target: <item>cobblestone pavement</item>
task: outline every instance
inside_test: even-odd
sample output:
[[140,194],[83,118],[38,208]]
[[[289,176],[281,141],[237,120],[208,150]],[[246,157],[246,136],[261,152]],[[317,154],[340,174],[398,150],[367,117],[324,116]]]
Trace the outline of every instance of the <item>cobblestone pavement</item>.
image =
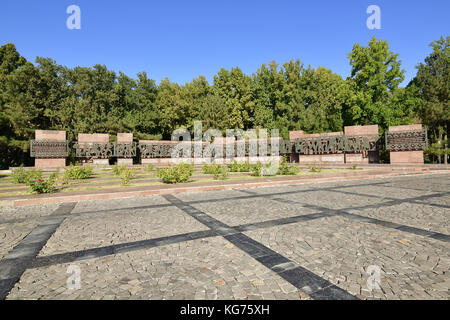
[[450,299],[450,174],[434,174],[272,187],[202,192],[108,200],[97,200],[74,203],[19,207],[0,207],[0,298],[5,299],[446,299]]

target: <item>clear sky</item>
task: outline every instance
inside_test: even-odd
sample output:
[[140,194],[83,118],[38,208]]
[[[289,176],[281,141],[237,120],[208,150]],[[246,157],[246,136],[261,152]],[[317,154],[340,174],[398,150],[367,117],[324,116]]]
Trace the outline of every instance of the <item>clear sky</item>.
[[[222,67],[229,68],[237,66],[250,75],[264,63],[274,60],[280,64],[298,58],[306,65],[328,67],[345,78],[349,75],[350,68],[347,56],[355,42],[365,46],[373,35],[388,41],[392,51],[398,54],[406,73],[405,86],[416,73],[414,66],[430,53],[429,44],[441,36],[448,36],[450,29],[450,0],[407,1],[403,0],[352,0],[332,1],[318,0],[312,1],[290,0],[267,1],[259,0],[220,0],[147,1],[129,0],[122,1],[104,0],[67,0],[42,1],[2,0],[0,7],[0,46],[12,41],[23,56],[34,63],[35,56],[49,57],[68,67],[104,64],[110,69],[123,72],[133,78],[139,71],[146,71],[150,77],[158,82],[165,77],[182,84],[202,74],[211,82],[215,73]],[[81,30],[70,30],[66,27],[67,7],[74,4],[81,8]],[[374,4],[381,8],[381,30],[369,30],[366,25],[368,6]]]

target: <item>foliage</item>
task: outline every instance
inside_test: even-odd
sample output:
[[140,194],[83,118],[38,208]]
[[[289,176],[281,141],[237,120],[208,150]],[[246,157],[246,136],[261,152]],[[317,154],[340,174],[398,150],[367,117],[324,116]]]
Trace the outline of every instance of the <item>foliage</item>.
[[228,164],[228,169],[229,167],[230,172],[249,172],[251,171],[251,167],[250,163],[246,162],[244,162],[238,163],[235,159],[232,163]]
[[155,168],[155,167],[154,165],[150,163],[151,164],[147,164],[144,169],[144,170],[148,172],[152,172]]
[[428,127],[430,132],[429,137],[434,146],[430,146],[428,153],[433,156],[437,156],[439,163],[442,155],[445,155],[444,162],[447,158],[446,152],[437,151],[440,149],[444,150],[448,147],[448,140],[446,144],[445,142],[450,136],[450,42],[450,35],[445,38],[442,37],[438,40],[431,43],[432,53],[426,57],[424,63],[417,64],[417,75],[410,83],[408,87],[414,92],[416,97],[420,100],[418,114],[422,121],[422,123]]
[[202,166],[202,169],[203,173],[208,174],[214,174],[214,172],[216,172],[220,166],[219,164],[206,164]]
[[279,172],[278,170],[276,171],[269,169],[272,168],[276,168],[276,167],[273,163],[269,163],[263,164],[259,161],[255,164],[250,164],[250,172],[252,172],[252,175],[258,177],[263,175],[267,176],[271,175],[275,175]]
[[[192,132],[193,120],[203,120],[203,132],[214,127],[223,133],[227,129],[278,129],[282,138],[287,139],[290,130],[303,130],[307,133],[342,131],[344,125],[378,124],[383,128],[392,125],[423,123],[428,129],[432,144],[448,139],[450,116],[449,100],[450,40],[442,37],[431,44],[432,51],[423,63],[417,64],[417,75],[405,89],[398,86],[405,77],[398,55],[391,51],[387,42],[373,37],[366,46],[355,44],[348,56],[351,68],[351,76],[346,79],[323,67],[314,68],[306,67],[298,60],[292,60],[279,65],[274,61],[262,65],[254,73],[247,75],[240,68],[220,69],[210,84],[202,75],[183,85],[164,80],[157,85],[145,72],[138,73],[135,78],[110,70],[104,65],[69,68],[58,64],[51,59],[39,57],[32,63],[22,57],[11,42],[0,46],[0,154],[0,168],[33,164],[29,154],[29,141],[34,138],[35,129],[66,130],[68,140],[75,141],[78,133],[101,132],[105,133],[130,132],[138,139],[170,139],[173,129],[186,128]],[[231,164],[230,171],[238,172],[237,165]],[[447,147],[441,143],[442,150]]]
[[312,165],[308,165],[308,167],[312,173],[313,172],[318,173],[322,171],[325,167],[325,165],[321,163],[317,164],[315,160],[314,163]]
[[11,177],[14,183],[18,184],[19,183],[26,183],[26,180],[28,176],[27,170],[26,172],[24,168],[23,170],[23,166],[22,164],[19,168],[12,170],[11,175]]
[[344,112],[345,123],[348,125],[361,125],[378,124],[385,128],[389,125],[393,117],[392,113],[392,109],[389,104],[390,98],[396,93],[399,84],[403,81],[405,70],[401,70],[401,63],[398,59],[398,55],[390,51],[387,41],[373,37],[366,47],[355,44],[352,50],[348,55],[351,67],[351,77],[347,79],[350,91]]
[[357,163],[353,163],[352,165],[352,169],[355,170],[357,169],[358,164]]
[[[132,168],[128,168],[126,164],[124,162],[123,164],[119,166],[116,164],[113,166],[112,171],[114,174],[120,177],[122,181],[122,185],[128,185],[130,181],[130,180],[135,178],[135,170]],[[146,170],[150,167],[148,166],[147,165]]]
[[280,163],[279,169],[278,170],[278,174],[281,175],[295,175],[299,172],[298,167],[294,166],[289,166],[288,162],[283,158],[283,159]]
[[31,192],[40,194],[45,193],[52,193],[56,191],[55,181],[56,181],[58,174],[57,172],[53,172],[47,180],[41,178],[39,179],[33,179],[28,182],[29,187]]
[[430,157],[431,162],[435,162],[432,159],[439,158],[442,156],[446,156],[450,155],[450,148],[449,148],[442,147],[449,144],[448,138],[447,140],[443,140],[439,142],[433,143],[426,149],[424,150],[424,154]]
[[65,170],[64,175],[64,181],[86,179],[90,178],[94,173],[93,168],[92,166],[76,166],[72,165],[67,169]]
[[42,179],[42,170],[38,170],[34,169],[26,170],[22,167],[24,166],[22,164],[20,167],[12,171],[11,175],[13,182],[13,183],[28,184],[30,181],[35,180]]
[[113,167],[112,170],[113,174],[118,175],[116,176],[121,176],[123,171],[125,171],[127,168],[126,164],[124,163],[120,166],[119,167],[116,163]]
[[173,184],[178,183],[187,182],[192,175],[194,170],[192,165],[184,163],[180,163],[172,167],[166,168],[159,168],[157,172],[157,176],[165,183]]
[[130,180],[135,178],[135,170],[131,168],[125,168],[121,170],[120,175],[122,181],[122,185],[128,185],[130,181]]
[[251,171],[253,176],[257,176],[258,177],[262,175],[262,170],[263,166],[261,162],[258,161],[256,164],[252,164],[250,170]]
[[206,174],[213,174],[215,180],[224,180],[226,179],[228,175],[228,171],[226,166],[222,166],[219,164],[211,164],[209,165],[205,164],[202,168],[203,172]]
[[228,172],[227,167],[223,166],[220,166],[220,168],[212,174],[214,174],[214,179],[217,180],[223,180],[227,179],[228,175]]

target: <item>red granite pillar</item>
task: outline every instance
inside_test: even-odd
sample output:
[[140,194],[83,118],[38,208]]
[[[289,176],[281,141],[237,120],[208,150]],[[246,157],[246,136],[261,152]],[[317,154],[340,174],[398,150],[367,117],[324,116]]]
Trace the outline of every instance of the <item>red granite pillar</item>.
[[[95,134],[85,134],[79,133],[78,136],[78,143],[81,144],[91,144],[91,145],[95,143],[109,143],[109,134],[93,133]],[[107,158],[93,158],[92,161],[94,165],[108,165],[109,163],[109,159]]]
[[[379,163],[379,154],[378,150],[374,151],[350,152],[345,152],[345,163]],[[378,139],[378,125],[366,125],[362,126],[344,126],[344,134],[347,136],[368,136],[372,142],[372,136],[374,137],[373,139]]]
[[[117,142],[118,144],[122,143],[123,144],[132,144],[133,142],[133,134],[131,133],[118,133],[117,136]],[[131,158],[117,158],[117,163],[119,166],[123,164],[124,164],[127,166],[132,166],[133,164],[133,159]]]
[[[405,164],[409,163],[418,164],[423,164],[424,162],[423,150],[418,150],[398,151],[394,151],[390,150],[390,164]],[[422,131],[422,124],[415,124],[413,125],[407,125],[393,126],[389,127],[389,133],[397,132],[414,131]]]
[[[40,141],[57,142],[66,141],[66,131],[46,130],[35,130],[35,141]],[[35,159],[35,168],[48,168],[65,167],[66,163],[66,157],[40,157],[38,155]]]

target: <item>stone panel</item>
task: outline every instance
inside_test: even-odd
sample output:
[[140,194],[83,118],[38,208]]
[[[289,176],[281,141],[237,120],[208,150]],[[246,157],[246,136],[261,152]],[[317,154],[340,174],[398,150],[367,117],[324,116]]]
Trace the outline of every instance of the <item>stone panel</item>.
[[[390,163],[392,164],[419,163],[424,164],[423,150],[412,150],[410,151],[390,151]],[[389,132],[415,131],[422,130],[422,124],[412,124],[414,125],[409,125],[393,126],[389,127]]]
[[65,141],[66,139],[66,131],[46,130],[35,130],[35,140],[56,141]]
[[344,162],[344,154],[331,154],[311,155],[303,155],[303,154],[299,156],[299,163],[307,164],[311,164],[315,162],[320,163],[322,162],[327,163],[334,163],[343,164]]
[[407,131],[420,130],[422,130],[422,124],[411,124],[413,125],[409,125],[391,126],[389,128],[389,132]]
[[[365,151],[360,153],[346,153],[345,158],[346,163],[379,163],[379,151]],[[378,125],[366,125],[362,126],[344,126],[344,135],[378,135],[379,131],[378,130]]]
[[[109,134],[97,133],[89,134],[79,133],[78,136],[78,142],[79,144],[90,143],[109,143]],[[94,165],[108,165],[109,163],[109,159],[105,159],[93,158],[92,161]]]
[[296,131],[290,131],[289,134],[289,139],[292,141],[303,136],[304,135],[304,131],[300,130]]
[[347,135],[359,135],[374,134],[378,134],[378,125],[366,125],[364,126],[345,126],[344,129],[344,134]]
[[131,133],[117,133],[117,143],[132,143],[133,141],[133,134]]
[[423,151],[396,151],[394,152],[390,152],[390,162],[391,164],[402,163],[400,164],[409,163],[424,163]]
[[35,158],[35,167],[38,168],[50,168],[65,167],[66,165],[66,158]]
[[117,161],[117,165],[120,166],[124,164],[127,166],[132,166],[133,164],[133,159],[127,158],[118,158]]
[[[35,130],[35,140],[40,141],[66,141],[66,131],[60,130],[61,131],[53,130]],[[66,157],[60,158],[35,158],[35,168],[48,168],[65,167],[66,163]]]
[[78,136],[78,143],[108,143],[109,141],[109,134],[105,134],[99,133],[89,134],[79,133]]

